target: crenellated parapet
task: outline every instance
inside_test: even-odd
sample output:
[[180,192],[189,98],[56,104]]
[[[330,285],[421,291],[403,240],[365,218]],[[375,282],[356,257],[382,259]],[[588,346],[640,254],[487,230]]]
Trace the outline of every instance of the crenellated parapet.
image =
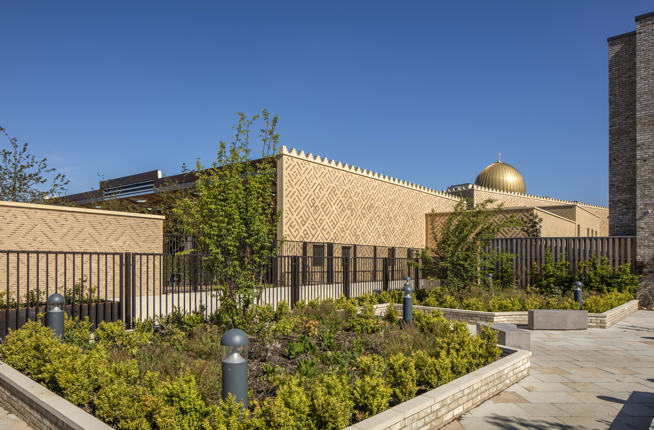
[[337,169],[355,174],[390,183],[394,185],[412,189],[459,202],[460,198],[446,192],[432,189],[375,172],[339,162],[316,155],[302,151],[298,151],[293,148],[289,149],[285,146],[281,146],[278,155],[285,155]]

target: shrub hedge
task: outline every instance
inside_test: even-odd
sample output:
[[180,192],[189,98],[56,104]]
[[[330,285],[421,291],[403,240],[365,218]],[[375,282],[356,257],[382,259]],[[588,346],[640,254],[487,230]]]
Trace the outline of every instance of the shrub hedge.
[[[160,330],[155,332],[152,321],[137,324],[136,330],[127,332],[121,323],[101,323],[95,333],[95,343],[90,343],[90,322],[67,320],[65,341],[61,343],[39,322],[29,322],[20,329],[9,333],[0,348],[2,360],[115,428],[135,430],[174,429],[265,429],[340,429],[445,383],[492,362],[500,356],[494,332],[486,329],[476,336],[470,334],[465,324],[445,320],[440,312],[415,312],[415,324],[406,327],[390,314],[383,319],[374,315],[371,302],[358,314],[359,301],[341,299],[301,303],[291,311],[284,303],[276,310],[260,308],[247,331],[262,349],[274,350],[278,337],[288,338],[288,346],[283,354],[288,363],[286,369],[268,365],[257,382],[264,385],[266,395],[252,398],[250,410],[243,412],[233,399],[221,401],[219,387],[206,380],[219,380],[220,336],[229,327],[212,324],[200,314],[187,314],[178,311],[160,322]],[[213,315],[210,320],[220,320],[220,315]],[[207,371],[219,371],[205,378]]]

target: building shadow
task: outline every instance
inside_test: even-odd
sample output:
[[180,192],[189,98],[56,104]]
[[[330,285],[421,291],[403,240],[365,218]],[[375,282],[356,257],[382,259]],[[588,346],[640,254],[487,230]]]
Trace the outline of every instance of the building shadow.
[[[627,400],[617,398],[609,396],[597,396],[603,401],[622,404],[620,411],[612,421],[600,419],[596,421],[609,426],[609,430],[650,430],[650,426],[654,418],[654,393],[639,391],[634,391]],[[533,418],[492,416],[483,418],[489,429],[501,429],[505,430],[522,429],[527,428],[533,430],[568,430],[576,427],[545,418],[541,418],[535,417]]]

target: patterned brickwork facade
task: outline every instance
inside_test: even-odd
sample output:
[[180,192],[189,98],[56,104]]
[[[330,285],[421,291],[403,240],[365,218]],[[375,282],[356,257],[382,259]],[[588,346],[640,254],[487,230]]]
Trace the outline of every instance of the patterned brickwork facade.
[[[578,202],[569,201],[545,197],[506,192],[484,188],[476,185],[471,185],[472,188],[451,193],[454,195],[469,198],[473,204],[477,204],[486,200],[495,200],[497,204],[503,203],[505,208],[522,207],[539,207],[546,208],[550,206],[561,208],[563,206],[577,205],[594,214],[599,217],[599,236],[609,236],[609,208]],[[562,214],[560,216],[568,217]]]
[[163,245],[163,223],[164,217],[43,205],[23,204],[0,202],[0,291],[5,292],[9,290],[13,299],[24,300],[28,293],[40,293],[44,297],[56,291],[71,294],[75,284],[84,285],[84,295],[94,290],[94,297],[112,300],[119,297],[121,267],[120,253],[126,252],[139,253],[161,253]]
[[160,253],[163,247],[163,217],[121,212],[114,212],[40,205],[0,202],[0,250],[91,252],[123,252]]
[[[573,237],[577,235],[577,222],[555,213],[550,212],[548,207],[544,209],[534,208],[514,209],[510,208],[502,211],[498,215],[494,220],[496,223],[507,219],[512,215],[519,219],[526,221],[530,215],[535,213],[543,219],[541,227],[541,237]],[[585,236],[587,230],[598,230],[600,225],[598,217],[579,208],[572,207],[567,209],[559,208],[559,213],[564,213],[571,216],[573,219],[577,219],[577,211],[584,213],[586,219],[580,221],[583,226],[583,232],[582,236]],[[427,214],[426,224],[427,246],[431,247],[435,244],[432,233],[432,225],[436,232],[440,232],[450,214],[451,213],[442,213],[438,214]],[[497,237],[506,238],[516,238],[527,237],[523,230],[518,228],[505,228],[499,232]]]
[[[637,212],[637,259],[644,262],[641,284],[648,289],[654,288],[654,18],[653,14],[637,18],[637,53],[636,57],[637,79],[637,108],[636,112],[637,130],[636,150],[637,156]],[[653,213],[647,214],[648,209]]]
[[448,194],[412,184],[308,154],[282,148],[278,161],[278,204],[283,209],[279,235],[293,241],[325,242],[412,248],[422,248],[425,243],[425,214],[433,211],[450,211],[459,200]]
[[636,236],[636,36],[635,32],[624,36],[610,39],[609,44],[609,208],[611,213],[610,236]]

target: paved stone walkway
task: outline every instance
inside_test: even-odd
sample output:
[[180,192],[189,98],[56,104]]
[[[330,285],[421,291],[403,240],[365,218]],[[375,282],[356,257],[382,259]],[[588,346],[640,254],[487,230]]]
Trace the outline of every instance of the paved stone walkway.
[[654,416],[654,312],[640,311],[608,329],[590,329],[586,331],[531,331],[531,375],[479,406],[444,428],[448,430],[489,430],[498,429],[527,430],[572,429],[649,430]]
[[32,430],[29,426],[15,415],[9,412],[0,406],[0,430]]

